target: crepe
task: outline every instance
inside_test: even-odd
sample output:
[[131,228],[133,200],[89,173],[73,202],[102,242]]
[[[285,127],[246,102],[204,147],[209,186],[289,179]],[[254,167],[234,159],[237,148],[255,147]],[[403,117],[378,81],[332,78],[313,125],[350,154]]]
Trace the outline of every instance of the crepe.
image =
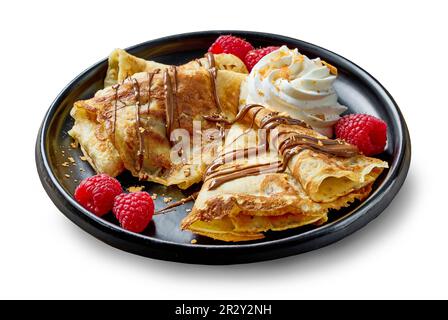
[[83,153],[87,160],[95,171],[99,173],[105,173],[114,177],[118,175],[124,170],[124,166],[119,154],[112,142],[108,139],[103,127],[99,125],[96,118],[97,116],[95,110],[93,110],[78,106],[75,104],[70,113],[73,118],[76,119],[72,129],[68,132],[71,137],[78,142]]
[[[204,120],[203,116],[219,114],[230,119],[235,117],[238,107],[239,87],[246,74],[225,70],[218,70],[212,56],[179,67],[165,66],[133,57],[122,51],[116,51],[110,58],[110,66],[106,83],[110,83],[115,76],[119,79],[122,75],[145,67],[145,71],[134,74],[118,83],[97,92],[93,98],[76,102],[71,112],[76,122],[69,134],[79,142],[84,153],[95,170],[99,173],[106,173],[114,177],[125,168],[141,180],[152,181],[165,185],[177,185],[182,189],[202,180],[202,174],[208,161],[213,158],[215,148],[209,146],[213,141],[202,143],[187,155],[181,155],[182,150],[174,148],[169,136],[177,129],[182,129],[190,138],[194,132],[193,122],[198,121],[202,130],[216,128],[218,124]],[[223,66],[231,67],[243,63],[233,55],[225,55],[221,60]],[[173,153],[177,151],[181,159],[177,162],[173,161]],[[193,156],[198,153],[204,155],[201,159],[194,161]]]
[[[315,131],[303,123],[299,124],[291,124],[283,123],[284,115],[271,111],[267,108],[262,108],[257,112],[257,107],[247,111],[247,117],[252,119],[259,128],[270,128],[274,123],[276,139],[274,147],[283,149],[289,142],[290,146],[297,145],[297,153],[288,160],[288,167],[295,179],[299,181],[312,200],[318,202],[331,202],[354,191],[370,184],[377,178],[384,168],[388,167],[387,162],[375,158],[363,156],[355,147],[341,141],[331,140]],[[279,122],[272,121],[279,118]],[[285,150],[279,150],[280,154]]]
[[[120,82],[136,73],[143,72],[152,72],[157,69],[164,70],[170,66],[152,61],[142,59],[132,55],[121,49],[116,49],[109,55],[108,62],[108,68],[104,82],[105,87],[111,86]],[[217,54],[212,56],[214,57],[214,66],[218,70],[224,70],[247,74],[248,72],[243,62],[235,56],[231,54]],[[193,60],[180,67],[182,69],[189,69],[210,68],[212,67],[209,60],[205,57]]]
[[[293,120],[273,112],[265,107],[247,108],[246,123],[234,123],[226,140],[226,146],[221,153],[221,159],[225,158],[225,154],[232,155],[237,150],[259,149],[264,143],[259,137],[249,138],[254,131],[251,127],[258,128],[270,128],[275,123],[276,137],[271,137],[272,143],[263,148],[266,152],[254,152],[231,161],[215,166],[215,179],[208,179],[206,174],[204,183],[191,212],[182,222],[182,228],[201,235],[224,241],[245,241],[264,238],[263,232],[284,230],[314,223],[319,224],[326,222],[329,209],[338,209],[350,205],[353,201],[365,199],[371,191],[372,183],[388,164],[380,160],[360,155],[353,146],[342,144],[340,148],[336,147],[332,152],[336,153],[342,150],[353,151],[353,156],[345,157],[337,156],[319,151],[308,146],[295,155],[282,154],[279,147],[286,138],[294,133],[324,140],[330,140]],[[256,164],[265,164],[264,169],[257,172],[248,170],[243,174],[219,184],[221,179],[232,174],[218,176],[227,170],[234,171],[233,168],[249,168]],[[282,169],[285,159],[287,165]],[[286,136],[280,132],[289,132]]]

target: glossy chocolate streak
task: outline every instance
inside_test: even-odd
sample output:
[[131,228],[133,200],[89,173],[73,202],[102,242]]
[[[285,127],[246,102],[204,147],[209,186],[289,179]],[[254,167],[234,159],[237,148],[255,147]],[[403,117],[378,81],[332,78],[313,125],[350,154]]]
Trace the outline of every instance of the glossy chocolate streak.
[[122,109],[132,106],[132,104],[130,105],[126,105],[126,103],[122,101],[118,98],[118,91],[115,99],[114,97],[114,100],[115,102],[114,107],[117,102],[121,102],[123,105],[119,107],[113,108],[115,109],[105,111],[104,113],[108,118],[110,115],[111,112],[113,117],[113,113]]
[[152,73],[148,73],[148,101],[147,106],[146,113],[150,113],[149,112],[151,101],[151,91],[152,81],[154,77],[154,75],[160,71],[159,68]]
[[212,179],[208,187],[210,191],[211,190],[215,189],[227,182],[236,179],[243,177],[256,175],[274,172],[279,172],[283,167],[282,161],[278,161],[272,164],[268,163],[269,164],[256,164],[244,166],[240,168],[233,169],[228,172],[223,171],[222,175],[220,174],[212,178],[206,180],[206,181]]
[[165,93],[166,117],[166,131],[167,137],[171,144],[170,136],[173,129],[174,123],[173,125],[174,119],[174,114],[176,106],[175,96],[175,92],[177,92],[177,70],[176,67],[172,67],[173,71],[175,89],[176,91],[173,91],[173,87],[172,80],[168,69],[164,70],[163,77]]
[[[173,74],[174,85],[173,88],[173,102],[174,104],[173,115],[174,117],[174,113],[177,112],[178,106],[177,97],[178,99],[178,81],[177,70],[177,66],[171,66],[170,68]],[[180,126],[179,119],[177,119],[178,125],[179,128]]]
[[112,117],[113,118],[112,123],[112,127],[113,139],[115,139],[115,130],[117,118],[118,102],[118,90],[120,86],[119,84],[116,84],[111,87],[114,89],[114,107]]
[[228,144],[226,145],[230,145],[232,144],[240,138],[250,132],[250,130],[252,130],[255,124],[255,120],[257,115],[263,108],[260,108],[254,112],[250,127],[243,132],[234,139]]
[[187,197],[173,203],[172,203],[164,208],[159,210],[154,213],[154,215],[161,214],[162,214],[186,203],[190,201],[196,200],[197,196],[200,193],[198,192],[194,192],[194,193]]
[[171,66],[170,68],[173,73],[174,83],[173,92],[174,96],[173,96],[175,103],[176,101],[178,90],[178,86],[177,71],[177,67],[175,66]]
[[291,135],[288,137],[279,144],[278,149],[281,155],[282,155],[288,150],[295,147],[299,147],[303,149],[311,149],[318,152],[322,152],[328,154],[340,157],[352,157],[358,154],[358,150],[355,146],[345,143],[341,141],[328,139],[320,139],[313,137],[292,132],[286,132],[279,134],[279,139],[282,135],[289,134]]
[[284,172],[287,168],[287,166],[292,157],[300,153],[306,149],[299,146],[295,146],[295,147],[286,150],[282,155],[283,158],[282,163],[283,161],[282,172]]
[[216,122],[223,122],[230,125],[244,118],[249,111],[254,108],[260,108],[260,110],[266,107],[256,104],[249,104],[244,106],[239,110],[239,111],[234,120],[231,121],[225,118],[218,116],[203,116],[203,118],[209,121]]
[[136,130],[139,142],[139,149],[137,153],[137,157],[138,159],[136,167],[136,170],[139,171],[142,169],[144,154],[144,145],[143,136],[141,130],[141,125],[140,112],[141,106],[140,87],[138,81],[134,78],[132,78],[132,82],[133,86],[134,94],[136,101],[135,103],[136,107],[136,115],[135,113],[136,118],[135,123],[136,121]]
[[[141,115],[141,97],[140,86],[138,82],[135,78],[131,78],[135,100],[136,110],[135,116],[136,128],[136,132],[138,137],[139,143],[139,148],[137,154],[137,159],[136,170],[140,172],[143,166],[144,156],[144,138],[143,134],[144,128],[142,127],[140,113]],[[152,73],[148,73],[148,110],[150,105],[151,99],[151,88],[152,80],[154,76],[159,70]],[[115,131],[115,125],[117,109],[118,88],[117,86],[116,92],[116,96],[114,108],[114,123],[113,127]]]
[[297,125],[306,128],[310,128],[306,123],[300,120],[278,115],[278,113],[270,113],[263,118],[260,124],[260,128],[263,129],[272,130],[276,128],[278,126],[282,124],[291,125]]
[[[114,109],[105,111],[104,114],[107,117],[109,117],[111,112],[113,117],[113,114],[122,109],[133,106],[132,104],[128,105],[126,105],[126,103],[119,99],[118,90],[125,80],[129,80],[131,78],[127,78],[123,80],[121,84],[116,84],[111,87],[115,90],[114,99]],[[150,91],[151,83],[152,85],[152,80],[154,75],[159,73],[161,69],[156,69],[152,72],[148,72],[148,76],[149,80],[148,83],[149,87],[148,92]],[[118,106],[118,102],[121,102],[123,105],[119,107]]]
[[[341,157],[351,157],[358,154],[358,149],[354,146],[340,141],[329,139],[320,139],[295,132],[282,132],[278,134],[279,139],[283,135],[287,134],[291,135],[279,144],[278,149],[282,156],[289,149],[300,146],[303,150],[303,148],[325,153]],[[282,124],[293,125],[298,125],[305,128],[310,128],[307,124],[300,120],[294,119],[280,115],[276,112],[271,112],[263,117],[260,123],[260,128],[271,130]]]
[[217,78],[217,72],[215,59],[213,54],[209,52],[205,54],[205,58],[206,57],[208,62],[209,68],[207,69],[209,74],[212,87],[213,96],[216,108],[218,109],[218,113],[222,115],[222,106],[221,106],[217,90],[216,80]]
[[205,176],[208,178],[211,178],[211,175],[215,173],[217,168],[225,163],[226,163],[233,160],[237,160],[238,157],[246,157],[248,156],[250,152],[257,153],[261,151],[265,151],[266,149],[266,145],[260,145],[256,147],[255,147],[240,149],[228,151],[229,152],[224,153],[215,159],[207,168],[205,172]]
[[215,55],[209,52],[208,51],[205,55],[205,56],[207,59],[209,66],[210,70],[212,68],[216,68],[216,62],[214,56]]

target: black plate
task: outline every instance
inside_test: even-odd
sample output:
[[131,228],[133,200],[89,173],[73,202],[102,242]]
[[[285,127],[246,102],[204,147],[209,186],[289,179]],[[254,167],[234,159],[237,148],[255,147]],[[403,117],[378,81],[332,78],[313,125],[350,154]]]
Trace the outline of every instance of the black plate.
[[[278,35],[241,31],[207,31],[172,36],[146,42],[127,49],[130,54],[168,64],[181,64],[203,55],[219,34],[231,34],[245,38],[255,46],[281,45],[285,44],[292,48],[297,48],[311,58],[320,57],[337,67],[340,74],[335,86],[341,104],[348,106],[350,113],[367,113],[384,119],[389,126],[387,150],[379,157],[389,162],[390,169],[384,172],[375,184],[373,192],[365,202],[352,204],[349,208],[330,213],[330,222],[320,227],[304,227],[287,231],[267,233],[265,239],[247,243],[226,243],[196,236],[179,230],[179,222],[185,215],[185,209],[191,207],[191,202],[166,215],[156,217],[143,234],[137,234],[120,229],[111,213],[104,218],[98,218],[81,207],[73,200],[73,192],[80,180],[94,174],[89,165],[79,159],[81,150],[70,148],[71,139],[67,133],[73,123],[68,111],[76,100],[92,97],[97,90],[101,88],[107,67],[107,59],[102,60],[76,77],[60,94],[52,104],[45,117],[38,135],[36,147],[36,160],[38,172],[43,186],[54,203],[66,216],[83,229],[103,241],[113,246],[136,254],[159,259],[192,263],[217,264],[245,263],[278,258],[313,250],[339,240],[360,228],[379,215],[392,200],[404,182],[409,168],[411,153],[410,137],[405,121],[397,105],[382,85],[366,72],[348,60],[327,50],[306,42]],[[181,191],[175,187],[166,188],[152,183],[144,183],[147,191],[171,197],[175,200],[183,197],[192,190]],[[135,178],[125,174],[119,177],[124,186],[141,185]],[[77,164],[68,167],[60,166],[69,156],[74,158]],[[160,195],[155,203],[157,208],[165,207]],[[194,238],[198,239],[196,244],[189,243]]]

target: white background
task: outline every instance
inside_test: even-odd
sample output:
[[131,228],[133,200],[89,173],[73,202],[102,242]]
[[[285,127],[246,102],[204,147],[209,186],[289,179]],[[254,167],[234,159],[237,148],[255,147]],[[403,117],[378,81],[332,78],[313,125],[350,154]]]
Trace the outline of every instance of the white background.
[[[2,171],[0,183],[0,298],[248,298],[448,298],[448,212],[445,202],[447,198],[447,84],[448,49],[446,32],[448,28],[446,1],[373,1],[369,4],[362,1],[231,1],[132,1],[16,1],[2,2],[0,12],[0,120],[0,167]],[[210,29],[241,29],[278,33],[314,43],[343,55],[366,69],[390,91],[403,111],[411,133],[413,152],[410,173],[400,193],[380,217],[350,237],[318,251],[270,262],[231,266],[198,266],[151,260],[114,249],[85,233],[61,214],[46,195],[39,181],[34,161],[34,144],[39,125],[49,105],[63,87],[80,72],[118,47],[125,47],[170,34]]]

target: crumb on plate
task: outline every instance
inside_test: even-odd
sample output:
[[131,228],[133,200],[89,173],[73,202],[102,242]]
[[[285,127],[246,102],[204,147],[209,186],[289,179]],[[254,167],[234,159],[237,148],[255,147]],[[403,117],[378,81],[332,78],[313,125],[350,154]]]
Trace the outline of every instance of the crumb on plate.
[[127,188],[127,191],[132,193],[133,192],[137,192],[141,191],[146,187],[142,186],[131,186]]

